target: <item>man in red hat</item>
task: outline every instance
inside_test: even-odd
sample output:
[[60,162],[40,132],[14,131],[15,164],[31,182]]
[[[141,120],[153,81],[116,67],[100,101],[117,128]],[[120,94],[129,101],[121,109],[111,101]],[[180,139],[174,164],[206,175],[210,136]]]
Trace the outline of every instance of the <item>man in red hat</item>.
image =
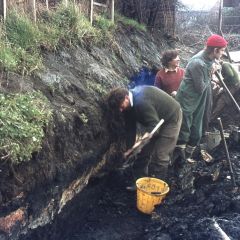
[[180,103],[183,113],[183,119],[181,129],[179,134],[178,143],[176,150],[179,151],[182,157],[189,162],[194,162],[192,155],[196,147],[200,142],[202,136],[204,121],[204,113],[207,114],[211,112],[212,98],[212,93],[211,82],[213,70],[213,64],[216,59],[220,59],[224,52],[227,45],[227,41],[223,37],[214,34],[208,38],[206,44],[206,48],[191,58],[187,65],[184,79],[182,81],[176,96],[176,100]]

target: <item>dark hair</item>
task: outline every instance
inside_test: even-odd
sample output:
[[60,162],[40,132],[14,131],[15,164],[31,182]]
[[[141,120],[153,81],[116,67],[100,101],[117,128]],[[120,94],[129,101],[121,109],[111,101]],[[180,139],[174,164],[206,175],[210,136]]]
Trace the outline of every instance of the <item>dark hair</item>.
[[163,52],[161,60],[161,62],[164,67],[168,67],[169,62],[173,60],[174,59],[179,55],[177,50],[168,50],[164,52]]
[[219,47],[207,46],[205,49],[205,51],[208,55],[214,52],[214,49],[217,49],[219,50],[224,47]]
[[119,149],[124,142],[125,144],[127,134],[126,129],[126,124],[125,113],[119,112],[119,108],[121,104],[129,93],[127,89],[123,88],[118,88],[111,90],[106,100],[107,106],[107,110],[108,110],[106,114],[108,120],[107,123],[110,135],[113,140],[118,143],[117,145]]
[[113,89],[110,93],[107,99],[108,105],[111,110],[118,111],[119,108],[121,104],[124,100],[125,98],[129,93],[127,89],[123,88],[115,88],[117,89]]

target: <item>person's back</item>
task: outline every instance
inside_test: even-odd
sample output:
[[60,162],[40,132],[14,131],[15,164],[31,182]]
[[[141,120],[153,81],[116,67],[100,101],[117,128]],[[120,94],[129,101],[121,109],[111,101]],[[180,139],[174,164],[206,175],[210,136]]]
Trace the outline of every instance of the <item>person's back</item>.
[[[179,101],[183,100],[188,101],[197,100],[202,93],[211,82],[211,77],[210,73],[211,71],[212,65],[214,61],[207,58],[205,53],[202,51],[192,57],[189,61],[187,65],[184,78],[180,85],[176,98]],[[182,94],[190,94],[183,98]]]
[[231,63],[227,62],[223,62],[222,64],[222,68],[221,73],[224,79],[225,84],[229,87],[239,86],[240,84],[240,76],[238,72],[236,70]]
[[179,103],[174,100],[173,98],[163,91],[152,86],[139,86],[131,90],[133,94],[133,105],[135,110],[136,116],[137,121],[138,121],[150,130],[152,130],[162,117],[167,122],[171,117],[180,107]]
[[[223,62],[222,65],[221,73],[223,77],[224,82],[232,95],[234,96],[239,90],[240,88],[240,75],[232,65],[231,63],[227,62]],[[220,116],[221,113],[225,106],[229,105],[232,101],[230,97],[228,95],[225,89],[216,96],[215,97],[213,112],[211,118],[212,121],[216,120],[216,118]]]

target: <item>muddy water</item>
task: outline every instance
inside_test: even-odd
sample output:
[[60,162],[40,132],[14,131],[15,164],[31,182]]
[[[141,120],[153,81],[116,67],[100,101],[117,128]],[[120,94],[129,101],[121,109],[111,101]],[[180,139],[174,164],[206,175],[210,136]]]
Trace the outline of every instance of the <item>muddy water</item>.
[[[35,231],[26,239],[36,240],[40,239],[55,240],[157,240],[215,239],[223,239],[240,240],[240,190],[235,191],[232,187],[229,170],[222,146],[219,146],[212,154],[214,158],[213,163],[207,163],[200,159],[196,164],[185,164],[176,166],[171,168],[169,181],[171,190],[164,203],[156,208],[155,212],[151,216],[142,214],[136,209],[136,198],[135,193],[128,192],[124,188],[129,184],[130,178],[130,171],[123,172],[117,171],[111,173],[105,177],[92,180],[89,185],[80,196],[77,197],[51,225]],[[229,145],[230,155],[238,185],[240,181],[240,149],[239,144],[233,144],[230,140]]]

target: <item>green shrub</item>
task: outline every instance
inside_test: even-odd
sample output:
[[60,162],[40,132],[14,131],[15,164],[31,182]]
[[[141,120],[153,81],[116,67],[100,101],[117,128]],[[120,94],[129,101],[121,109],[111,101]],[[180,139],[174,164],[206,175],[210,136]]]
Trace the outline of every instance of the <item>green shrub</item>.
[[18,72],[21,72],[22,75],[26,75],[29,74],[34,71],[34,70],[43,68],[42,59],[42,57],[39,49],[35,49],[35,51],[31,52],[27,51],[24,49],[18,48],[17,50],[16,48],[16,53],[15,53],[20,60],[18,64]]
[[95,20],[94,25],[98,28],[104,31],[110,31],[114,30],[115,26],[113,22],[111,20],[106,18],[106,17],[98,15]]
[[87,84],[87,88],[93,95],[97,95],[95,94],[97,93],[102,96],[102,95],[106,95],[107,94],[107,90],[106,90],[104,85],[102,84],[90,81],[88,81]]
[[143,24],[138,23],[136,20],[128,18],[127,17],[116,14],[116,21],[119,22],[120,22],[126,26],[129,26],[134,28],[138,30],[146,32],[147,30],[145,25]]
[[9,70],[13,71],[17,70],[17,65],[18,67],[19,60],[17,56],[14,52],[10,45],[2,41],[1,43],[0,41],[0,69],[3,70]]
[[51,111],[49,107],[47,99],[39,92],[31,92],[33,93],[19,94],[14,95],[12,94],[0,94],[0,152],[1,160],[9,159],[13,164],[17,164],[26,161],[30,160],[33,152],[39,151],[41,147],[44,134],[44,128],[51,118]]
[[[98,34],[98,30],[91,26],[89,21],[73,4],[69,4],[69,6],[60,5],[56,11],[49,12],[46,18],[46,13],[43,17],[44,24],[43,27],[47,25],[49,31],[54,32],[53,37],[58,38],[58,42],[66,43],[72,45],[70,44],[81,42],[85,38],[95,38]],[[46,39],[50,37],[51,39],[51,35],[47,34]]]
[[22,49],[29,50],[33,50],[39,47],[40,44],[42,39],[42,34],[39,30],[37,26],[25,15],[22,15],[15,12],[10,12],[7,18],[5,23],[6,29],[6,36],[10,43],[17,47],[21,47]]
[[1,27],[2,33],[0,40],[0,51],[1,49],[0,57],[1,69],[18,72],[24,74],[30,74],[33,70],[41,68],[42,66],[41,56],[39,47],[43,38],[43,35],[38,28],[27,16],[19,14],[13,11],[9,13],[4,26]]

